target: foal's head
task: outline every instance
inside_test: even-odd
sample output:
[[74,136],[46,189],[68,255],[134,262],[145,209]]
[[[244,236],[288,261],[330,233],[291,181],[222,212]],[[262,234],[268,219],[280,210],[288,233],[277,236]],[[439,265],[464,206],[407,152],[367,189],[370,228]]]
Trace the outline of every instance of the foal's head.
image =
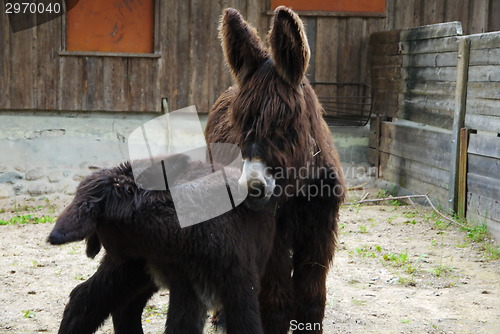
[[[311,124],[318,121],[321,116],[322,109],[313,90],[305,76],[310,58],[310,51],[302,21],[294,12],[285,7],[277,7],[268,37],[269,45],[268,49],[263,46],[255,30],[247,23],[235,9],[226,9],[221,20],[220,36],[226,61],[237,84],[229,110],[233,132],[237,137],[232,139],[241,147],[245,165],[245,171],[267,169],[273,174],[278,169],[304,166],[310,157],[315,144],[311,134],[314,129]],[[250,184],[254,178],[249,173],[245,173],[251,192]]]

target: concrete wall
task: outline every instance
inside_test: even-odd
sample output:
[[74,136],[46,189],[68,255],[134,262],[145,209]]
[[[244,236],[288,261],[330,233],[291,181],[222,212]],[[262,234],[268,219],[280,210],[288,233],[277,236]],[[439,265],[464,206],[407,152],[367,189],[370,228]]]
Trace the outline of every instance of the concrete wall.
[[[95,169],[116,164],[128,159],[127,139],[131,132],[144,123],[159,116],[159,114],[108,113],[62,112],[0,112],[0,199],[22,195],[41,196],[54,193],[73,194],[79,182]],[[369,131],[367,127],[331,127],[335,141],[343,162],[367,165],[368,135]],[[205,117],[201,119],[203,126],[206,121]]]
[[30,113],[24,112],[4,112],[0,114],[0,197],[11,197],[17,195],[40,195],[58,192],[72,194],[80,180],[94,169],[115,164],[128,158],[126,138],[133,130],[145,122],[158,116],[157,114],[144,114],[86,113],[42,112]]

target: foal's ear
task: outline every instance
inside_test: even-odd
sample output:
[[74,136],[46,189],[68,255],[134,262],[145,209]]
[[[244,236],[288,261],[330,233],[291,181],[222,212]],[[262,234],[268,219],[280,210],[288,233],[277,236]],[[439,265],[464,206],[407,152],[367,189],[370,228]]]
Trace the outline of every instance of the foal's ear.
[[240,85],[266,60],[270,57],[265,50],[257,34],[256,30],[247,23],[236,9],[229,8],[224,10],[219,27],[219,35],[226,61],[230,68],[233,76]]
[[281,6],[276,8],[272,24],[271,30],[268,37],[274,62],[279,75],[290,84],[295,85],[300,84],[307,70],[310,58],[310,51],[306,35],[304,26],[299,16],[287,7]]

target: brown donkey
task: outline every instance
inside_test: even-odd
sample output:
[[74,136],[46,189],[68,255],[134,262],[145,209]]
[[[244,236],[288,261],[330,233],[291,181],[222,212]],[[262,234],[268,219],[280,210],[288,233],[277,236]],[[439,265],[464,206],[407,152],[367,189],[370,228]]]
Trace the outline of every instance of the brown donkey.
[[299,17],[291,10],[285,7],[277,7],[268,37],[270,48],[266,49],[259,39],[256,32],[235,9],[226,9],[221,20],[220,36],[225,58],[236,84],[221,95],[210,112],[205,133],[208,143],[226,142],[238,145],[243,153],[245,174],[250,194],[259,192],[259,182],[253,180],[251,172],[256,164],[265,164],[276,180],[275,194],[278,204],[275,209],[278,230],[272,254],[264,277],[261,283],[260,305],[264,331],[269,334],[287,333],[291,324],[295,332],[321,333],[326,299],[326,276],[335,250],[338,213],[340,205],[344,198],[344,182],[339,160],[328,128],[322,116],[324,112],[314,91],[305,76],[310,57],[310,52],[303,24]]

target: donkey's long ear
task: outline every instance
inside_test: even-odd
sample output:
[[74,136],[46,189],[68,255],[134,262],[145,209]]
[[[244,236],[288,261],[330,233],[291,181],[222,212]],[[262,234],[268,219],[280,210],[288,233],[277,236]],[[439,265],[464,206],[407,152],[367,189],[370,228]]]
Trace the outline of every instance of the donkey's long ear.
[[233,76],[241,85],[258,67],[263,62],[270,57],[265,50],[257,34],[256,30],[247,23],[236,9],[229,8],[224,11],[222,16],[219,28],[219,36],[221,40],[222,46],[226,61],[230,68]]
[[310,51],[303,23],[296,13],[284,6],[276,7],[271,29],[268,37],[271,48],[273,59],[279,75],[289,83],[293,85],[298,85],[303,78],[307,70],[310,58]]

